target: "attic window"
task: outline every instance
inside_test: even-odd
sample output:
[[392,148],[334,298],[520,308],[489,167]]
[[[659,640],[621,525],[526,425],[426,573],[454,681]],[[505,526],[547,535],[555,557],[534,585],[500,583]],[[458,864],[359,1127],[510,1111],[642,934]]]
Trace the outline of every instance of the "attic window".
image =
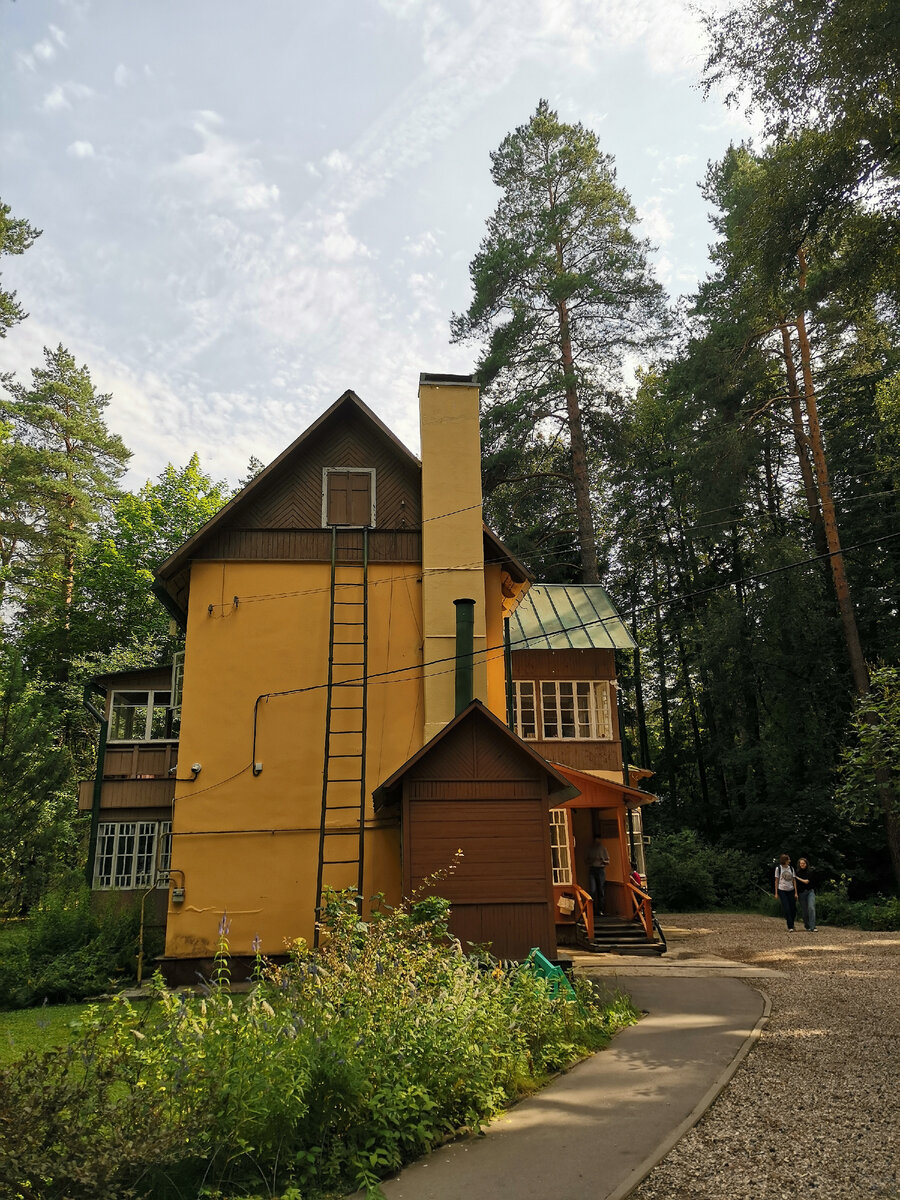
[[323,468],[323,493],[322,520],[323,526],[372,527],[375,523],[375,469]]

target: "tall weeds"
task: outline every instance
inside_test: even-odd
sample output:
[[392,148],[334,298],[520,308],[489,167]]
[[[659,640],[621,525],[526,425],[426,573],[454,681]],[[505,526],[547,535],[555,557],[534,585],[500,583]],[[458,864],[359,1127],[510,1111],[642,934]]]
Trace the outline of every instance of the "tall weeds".
[[95,1011],[79,1041],[68,1050],[25,1061],[0,1081],[0,1192],[29,1200],[80,1200],[102,1195],[110,1200],[145,1195],[168,1200],[220,1194],[277,1196],[292,1188],[306,1200],[363,1188],[376,1195],[377,1182],[463,1125],[475,1128],[509,1101],[573,1059],[605,1044],[615,1028],[635,1018],[629,1003],[620,997],[600,1001],[588,987],[579,984],[576,1001],[551,998],[547,984],[527,969],[505,970],[469,957],[446,935],[447,904],[433,899],[394,910],[382,908],[362,924],[352,894],[332,895],[325,911],[323,947],[314,952],[298,942],[286,967],[268,969],[257,959],[257,987],[248,998],[229,992],[227,928],[222,927],[216,971],[205,996],[185,998],[156,982],[156,1004],[137,1008],[120,999],[108,1014]]

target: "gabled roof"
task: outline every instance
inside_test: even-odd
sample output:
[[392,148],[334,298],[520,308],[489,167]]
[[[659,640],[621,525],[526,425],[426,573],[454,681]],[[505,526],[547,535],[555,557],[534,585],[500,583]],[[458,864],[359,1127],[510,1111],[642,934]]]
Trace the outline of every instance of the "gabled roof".
[[376,810],[397,801],[403,777],[417,764],[431,752],[460,725],[476,716],[484,719],[536,764],[553,781],[550,790],[551,794],[561,793],[554,803],[558,805],[578,794],[578,788],[565,778],[560,768],[550,763],[512,730],[479,700],[474,699],[462,712],[458,714],[437,734],[372,792]]
[[157,568],[156,577],[164,581],[177,573],[196,553],[198,547],[224,523],[230,520],[255,497],[268,481],[298,455],[319,429],[342,409],[349,407],[354,408],[370,420],[391,443],[401,456],[418,469],[422,466],[418,459],[353,391],[348,389],[293,442],[178,549]]
[[644,792],[625,783],[605,778],[594,772],[583,771],[556,763],[556,768],[561,775],[577,788],[578,795],[557,802],[556,807],[602,807],[608,804],[610,799],[621,799],[627,808],[639,807],[657,801],[657,796]]
[[[318,432],[333,419],[341,420],[348,410],[363,418],[377,429],[400,459],[417,472],[421,472],[421,462],[352,390],[347,390],[275,459],[157,568],[153,592],[173,617],[182,625],[186,624],[185,600],[189,586],[189,571],[191,560],[199,556],[201,549],[224,528],[231,526],[281,474],[289,471],[295,461],[303,455]],[[524,566],[492,531],[484,525],[484,546],[485,562],[501,563],[517,583],[531,582],[532,577]]]
[[631,650],[636,647],[630,633],[616,611],[603,587],[598,584],[532,584],[510,619],[510,650],[611,649]]

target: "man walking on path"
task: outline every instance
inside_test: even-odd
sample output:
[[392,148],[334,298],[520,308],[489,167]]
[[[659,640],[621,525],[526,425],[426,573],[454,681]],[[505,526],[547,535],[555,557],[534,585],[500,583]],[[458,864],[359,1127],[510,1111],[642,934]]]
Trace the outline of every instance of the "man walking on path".
[[610,857],[607,849],[598,834],[594,839],[586,857],[587,864],[589,868],[589,890],[593,901],[595,915],[603,915],[605,896],[606,869],[610,861]]

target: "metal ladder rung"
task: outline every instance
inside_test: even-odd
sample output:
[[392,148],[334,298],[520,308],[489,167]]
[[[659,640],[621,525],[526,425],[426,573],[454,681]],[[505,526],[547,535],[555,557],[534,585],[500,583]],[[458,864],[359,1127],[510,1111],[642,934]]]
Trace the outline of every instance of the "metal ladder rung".
[[[322,874],[326,867],[341,865],[356,865],[358,869],[356,885],[358,906],[362,899],[366,793],[365,789],[366,771],[368,589],[368,527],[362,527],[360,549],[338,546],[338,526],[332,526],[329,650],[322,794],[318,864],[316,912],[321,913],[325,881]],[[358,838],[357,855],[351,859],[329,860],[325,858],[325,844],[328,837]],[[356,812],[359,818],[350,829],[333,829],[328,826],[329,813]],[[351,712],[360,714],[360,729],[333,729],[332,724],[337,712]],[[340,705],[333,704],[335,688],[354,688],[360,691],[359,703]],[[356,762],[361,773],[357,776],[331,776],[339,760]],[[343,801],[347,796],[338,796],[334,789],[351,786],[360,793],[355,803],[331,803],[331,794]],[[355,739],[352,752],[331,753],[332,737],[349,737]],[[339,650],[344,647],[362,654],[361,660],[340,661]],[[338,619],[342,617],[352,618],[355,614],[336,614],[339,606],[357,608],[355,619]],[[359,593],[358,598],[350,600],[340,598],[351,588]],[[350,639],[337,638],[336,634],[343,629],[356,635]],[[318,946],[319,928],[317,923],[314,943]],[[350,675],[346,680],[340,676],[345,670]]]

